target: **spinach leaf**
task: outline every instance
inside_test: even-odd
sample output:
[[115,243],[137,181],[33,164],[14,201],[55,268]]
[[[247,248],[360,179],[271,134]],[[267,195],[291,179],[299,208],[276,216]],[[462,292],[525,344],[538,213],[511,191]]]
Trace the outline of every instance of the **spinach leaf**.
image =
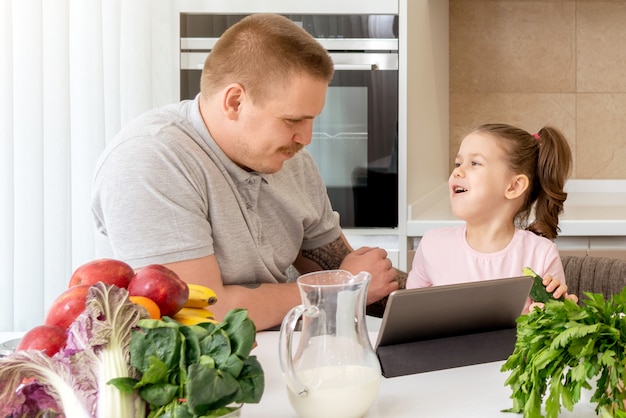
[[194,414],[199,415],[205,415],[209,410],[219,408],[227,405],[234,401],[240,388],[235,377],[216,369],[211,368],[198,364],[193,364],[189,367],[188,374],[189,378],[186,389],[186,393],[189,410]]
[[231,352],[231,345],[229,337],[223,330],[217,329],[214,333],[204,338],[200,343],[201,354],[203,355],[212,357],[217,365],[224,363],[228,358]]
[[222,327],[229,336],[232,347],[232,352],[242,358],[247,358],[249,355],[253,347],[255,338],[255,325],[249,318],[245,309],[234,309],[228,312],[222,324]]
[[201,350],[199,337],[197,333],[190,327],[185,326],[179,328],[180,333],[184,336],[184,343],[183,350],[181,356],[184,360],[184,369],[188,365],[198,362],[200,357],[202,353]]
[[264,389],[264,374],[260,364],[257,360],[255,356],[251,356],[244,361],[242,370],[238,378],[238,381],[240,385],[242,395],[238,402],[245,403],[258,403],[262,396]]
[[144,374],[150,366],[150,357],[154,356],[167,365],[168,369],[177,366],[180,358],[181,335],[178,329],[166,325],[165,327],[149,328],[142,331],[137,331],[132,334],[130,345],[131,359],[131,365]]
[[178,389],[179,389],[177,385],[162,382],[160,383],[156,383],[141,387],[139,390],[139,394],[146,402],[152,406],[163,406],[168,404],[177,398]]
[[155,384],[160,382],[167,381],[168,375],[169,370],[167,365],[156,356],[150,356],[149,360],[150,366],[143,374],[141,380],[138,382],[137,387],[143,386],[147,384]]
[[152,410],[148,417],[149,418],[153,418],[157,417],[164,418],[196,418],[194,415],[190,413],[185,403],[172,402],[166,406]]
[[238,377],[243,367],[244,363],[238,355],[232,354],[227,359],[224,363],[218,365],[218,369],[229,374],[234,377]]

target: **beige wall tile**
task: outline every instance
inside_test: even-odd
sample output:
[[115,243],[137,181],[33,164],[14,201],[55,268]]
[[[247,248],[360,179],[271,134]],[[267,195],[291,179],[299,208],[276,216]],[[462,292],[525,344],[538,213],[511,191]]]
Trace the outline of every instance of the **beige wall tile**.
[[485,122],[507,122],[533,132],[542,124],[550,124],[562,130],[572,145],[574,160],[573,179],[626,179],[626,166],[622,163],[626,158],[626,58],[626,1],[579,0],[557,1],[493,0],[450,0],[450,159],[451,165],[460,140],[472,127]]
[[452,0],[450,4],[450,92],[456,93],[480,92],[484,93],[517,92],[573,92],[575,88],[575,16],[576,4],[572,2],[473,2]]
[[577,48],[577,86],[579,92],[626,92],[626,24],[626,2],[605,2],[599,3],[577,2],[576,18]]
[[[484,94],[480,93],[460,94],[451,93],[450,98],[450,167],[452,167],[456,153],[461,140],[473,128],[484,123],[507,123],[524,129],[531,133],[535,132],[545,125],[552,125],[561,130],[569,142],[574,154],[576,150],[576,94],[518,94],[514,93],[502,94]],[[574,165],[573,178],[576,171],[576,160],[574,157]]]
[[576,132],[577,136],[576,145],[576,154],[577,178],[598,179],[621,179],[626,178],[626,137],[626,94],[597,93],[599,94],[579,94],[577,100],[577,112],[578,116]]

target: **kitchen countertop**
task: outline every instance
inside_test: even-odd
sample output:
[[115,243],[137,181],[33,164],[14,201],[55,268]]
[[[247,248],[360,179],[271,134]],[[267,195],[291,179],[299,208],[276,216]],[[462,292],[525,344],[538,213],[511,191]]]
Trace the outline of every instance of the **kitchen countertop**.
[[[559,237],[574,236],[626,236],[626,180],[570,180],[565,187],[568,195],[559,224],[561,230]],[[437,227],[459,226],[462,222],[453,215],[450,208],[447,181],[429,194],[411,205],[409,209],[409,219],[407,223],[407,236],[420,237],[428,230]]]

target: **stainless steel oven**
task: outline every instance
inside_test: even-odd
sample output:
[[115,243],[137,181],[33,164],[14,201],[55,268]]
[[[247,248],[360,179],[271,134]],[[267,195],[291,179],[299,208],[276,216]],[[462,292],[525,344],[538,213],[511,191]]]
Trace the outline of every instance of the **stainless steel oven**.
[[[325,109],[314,122],[313,140],[307,148],[316,161],[326,185],[333,207],[340,215],[341,226],[351,228],[396,228],[398,224],[398,16],[390,14],[334,15],[327,14],[284,14],[313,35],[329,52],[335,65],[335,76],[328,90]],[[193,98],[199,91],[200,74],[205,59],[215,42],[226,29],[243,18],[246,14],[180,13],[180,85],[181,99]]]

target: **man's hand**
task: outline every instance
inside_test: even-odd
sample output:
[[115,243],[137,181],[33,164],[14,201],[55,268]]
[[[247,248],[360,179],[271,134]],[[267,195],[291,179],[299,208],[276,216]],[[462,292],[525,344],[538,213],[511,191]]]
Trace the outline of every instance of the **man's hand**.
[[339,268],[350,272],[357,275],[360,271],[365,271],[370,273],[372,277],[368,289],[367,305],[379,300],[398,288],[398,283],[397,279],[398,273],[392,266],[391,260],[387,257],[387,253],[384,249],[367,247],[361,247],[346,256]]
[[301,275],[313,271],[342,269],[354,274],[364,271],[369,272],[372,276],[368,289],[367,305],[383,298],[398,288],[398,272],[392,268],[392,263],[387,257],[387,252],[382,248],[363,247],[353,251],[343,234],[338,239],[322,247],[311,250],[303,250],[294,265]]

